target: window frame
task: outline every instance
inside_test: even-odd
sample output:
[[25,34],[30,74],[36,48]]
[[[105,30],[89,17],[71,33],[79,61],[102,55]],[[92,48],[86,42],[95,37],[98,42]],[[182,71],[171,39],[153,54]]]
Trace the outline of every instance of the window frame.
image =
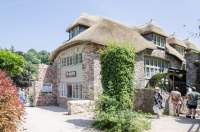
[[[156,58],[158,57],[145,56],[144,59],[144,73],[145,79],[149,79],[154,75],[158,73],[166,73],[168,71],[169,65],[170,64],[169,61],[165,60],[166,59]],[[149,62],[149,64],[146,63]]]

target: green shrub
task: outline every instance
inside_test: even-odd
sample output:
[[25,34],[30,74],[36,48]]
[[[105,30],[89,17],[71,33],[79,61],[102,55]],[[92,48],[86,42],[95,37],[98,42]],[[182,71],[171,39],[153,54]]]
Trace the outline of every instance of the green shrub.
[[[109,132],[142,132],[150,127],[150,123],[143,114],[137,113],[132,111],[133,109],[133,97],[134,89],[133,91],[134,74],[135,54],[133,49],[129,47],[123,47],[118,45],[118,44],[114,44],[109,46],[105,49],[100,52],[101,70],[102,80],[103,94],[101,95],[96,103],[96,113],[95,117],[94,126],[99,129]],[[127,45],[125,44],[120,44],[121,45]]]
[[130,109],[126,110],[118,110],[119,106],[119,102],[114,98],[110,98],[109,96],[103,95],[99,98],[99,99],[96,104],[96,114],[95,121],[93,125],[97,128],[101,130],[103,130],[107,132],[142,132],[150,128],[150,121],[145,118],[150,116],[151,115],[140,113],[134,112]]

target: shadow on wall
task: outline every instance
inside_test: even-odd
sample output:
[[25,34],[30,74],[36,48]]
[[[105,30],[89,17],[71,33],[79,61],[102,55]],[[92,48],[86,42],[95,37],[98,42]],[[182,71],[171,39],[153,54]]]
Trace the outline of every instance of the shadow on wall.
[[188,130],[187,132],[200,132],[200,119],[195,119],[197,120],[193,119],[189,119],[184,117],[180,117],[176,119],[176,123],[177,122],[184,124],[191,124],[191,126]]

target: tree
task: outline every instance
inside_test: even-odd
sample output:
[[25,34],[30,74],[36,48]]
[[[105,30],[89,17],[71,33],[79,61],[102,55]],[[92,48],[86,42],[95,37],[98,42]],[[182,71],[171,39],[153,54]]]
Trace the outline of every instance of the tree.
[[26,63],[26,65],[22,73],[18,75],[16,75],[12,77],[11,77],[14,83],[17,87],[30,87],[31,85],[31,81],[34,80],[34,76],[33,76],[35,73],[36,72],[32,70],[36,70],[32,68],[34,68],[30,63]]
[[1,70],[6,71],[9,76],[13,76],[18,75],[22,73],[24,68],[26,64],[26,63],[25,59],[21,56],[15,53],[13,53],[10,51],[0,50],[0,68]]
[[[37,67],[36,65],[26,61],[26,64],[22,73],[18,75],[13,76],[12,79],[17,87],[27,87],[31,86],[31,81],[36,79],[37,72],[36,67]],[[24,53],[20,51],[15,52],[19,55],[23,56],[24,57],[25,57],[25,53]]]
[[39,55],[39,57],[41,61],[41,63],[45,64],[49,64],[49,57],[50,53],[44,50],[43,50],[38,53]]
[[25,56],[24,56],[27,61],[32,63],[33,64],[40,64],[41,63],[41,59],[40,61],[39,56],[36,50],[34,49],[30,49],[30,51],[29,49],[27,53],[25,53]]
[[44,64],[47,64],[48,66],[49,62],[49,57],[50,53],[44,50],[43,50],[39,52],[38,52],[34,49],[30,49],[26,54],[25,52],[25,56],[24,56],[27,61],[32,63],[33,64],[42,64],[40,63]]

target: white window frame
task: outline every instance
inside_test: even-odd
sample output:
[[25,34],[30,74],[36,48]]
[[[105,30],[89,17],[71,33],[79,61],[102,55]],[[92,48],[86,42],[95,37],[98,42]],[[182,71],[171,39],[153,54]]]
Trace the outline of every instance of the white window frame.
[[67,97],[67,98],[72,99],[82,99],[82,84],[79,82],[75,83],[67,83],[66,88],[67,86],[67,91],[68,89],[68,85],[71,85],[72,87],[72,93],[71,97],[68,97],[68,94]]
[[[148,79],[149,79],[154,75],[158,73],[166,73],[168,70],[169,66],[169,62],[163,59],[157,58],[155,57],[145,56],[144,63],[144,68],[145,78]],[[149,62],[147,65],[147,61]]]
[[59,96],[61,97],[65,97],[64,94],[65,84],[63,83],[59,83]]

